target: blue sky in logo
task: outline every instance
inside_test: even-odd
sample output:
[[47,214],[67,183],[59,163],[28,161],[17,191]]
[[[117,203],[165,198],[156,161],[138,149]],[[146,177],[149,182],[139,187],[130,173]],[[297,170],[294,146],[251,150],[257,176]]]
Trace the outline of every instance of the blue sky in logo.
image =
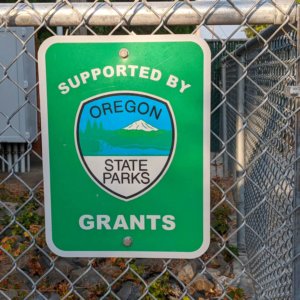
[[92,124],[102,124],[103,129],[108,130],[116,130],[121,129],[139,120],[142,120],[158,129],[172,131],[172,126],[171,117],[166,105],[162,102],[151,99],[144,96],[123,94],[121,95],[113,95],[94,100],[84,105],[79,122],[79,130],[84,132],[89,121]]

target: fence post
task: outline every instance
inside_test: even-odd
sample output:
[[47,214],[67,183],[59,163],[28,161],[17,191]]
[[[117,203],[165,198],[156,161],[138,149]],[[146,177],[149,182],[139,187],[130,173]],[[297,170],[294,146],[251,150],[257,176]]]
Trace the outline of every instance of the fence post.
[[[224,101],[222,108],[221,116],[222,116],[221,126],[222,126],[221,130],[222,134],[222,138],[224,145],[223,164],[223,175],[224,177],[228,177],[229,172],[228,167],[228,154],[226,153],[227,133],[227,105],[226,100],[227,96],[223,94],[222,97],[222,101]],[[226,93],[226,61],[222,62],[221,73],[222,89],[223,93]]]
[[[236,119],[236,130],[237,134],[236,139],[236,178],[238,181],[236,188],[236,205],[239,212],[237,215],[237,223],[238,227],[242,226],[244,222],[244,215],[245,211],[244,204],[245,206],[244,191],[244,178],[240,178],[244,172],[245,161],[244,136],[243,122],[244,114],[245,87],[245,79],[240,80],[244,75],[243,67],[238,66],[238,78],[239,82],[237,88],[237,110],[239,114]],[[238,248],[240,253],[245,253],[246,246],[245,245],[245,228],[243,227],[237,232],[237,242]],[[243,53],[239,60],[241,65],[244,66],[246,60]]]
[[[300,300],[300,111],[296,111],[300,109],[300,97],[295,97],[296,104],[295,127],[295,156],[296,160],[295,167],[295,187],[294,210],[294,215],[293,246],[293,259],[294,257],[293,266],[293,300]],[[297,8],[297,56],[299,59],[300,51],[300,6],[298,3]],[[296,73],[297,79],[297,85],[300,86],[300,62],[297,61]]]

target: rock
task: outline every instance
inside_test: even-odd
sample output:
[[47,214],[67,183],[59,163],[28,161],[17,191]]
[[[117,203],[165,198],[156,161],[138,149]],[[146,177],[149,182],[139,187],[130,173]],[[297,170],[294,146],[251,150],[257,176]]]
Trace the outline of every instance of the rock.
[[172,298],[179,299],[182,294],[182,290],[180,288],[178,284],[174,283],[173,282],[170,286],[170,296],[171,294]]
[[135,262],[136,265],[142,267],[144,267],[147,272],[158,273],[162,272],[163,268],[164,270],[164,265],[163,260],[159,259],[136,259]]
[[8,273],[11,268],[13,267],[13,263],[11,262],[10,258],[6,256],[4,258],[4,254],[2,257],[0,271],[0,278],[4,277],[6,273]]
[[204,268],[203,263],[198,260],[193,260],[191,261],[190,259],[190,262],[193,268],[195,274],[199,273],[203,273],[202,272]]
[[52,293],[49,298],[49,300],[59,300],[62,298],[58,295],[60,294],[54,293]]
[[129,299],[130,295],[132,292],[132,283],[130,282],[125,282],[120,290],[117,294],[120,298],[124,300]]
[[231,271],[232,267],[232,264],[227,262],[224,258],[223,255],[218,255],[217,259],[218,261],[218,266],[219,264],[218,270],[219,270],[221,274],[219,275],[222,275],[229,276],[232,272],[231,273],[232,269]]
[[192,285],[192,286],[196,291],[200,291],[209,292],[210,290],[214,288],[214,284],[205,277],[205,275],[197,275]]
[[107,264],[102,266],[100,267],[102,268],[97,268],[97,269],[101,274],[105,276],[106,280],[110,281],[108,282],[112,281],[119,276],[122,272],[122,269],[121,271],[120,267],[109,264]]
[[77,266],[72,262],[73,261],[69,259],[65,259],[59,258],[55,263],[56,268],[58,269],[67,276],[69,276],[72,270],[74,270]]
[[221,275],[221,271],[218,269],[210,268],[206,268],[206,272],[210,275],[211,275],[215,278],[216,278]]
[[168,265],[168,269],[170,269],[172,273],[176,274],[177,277],[179,274],[186,265],[190,265],[191,269],[192,268],[194,275],[202,272],[204,268],[204,264],[199,260],[189,260],[179,259],[181,260],[173,259]]
[[[229,265],[229,263],[225,261],[223,256],[224,255],[220,254],[218,256],[213,258],[208,265],[209,268],[218,269],[216,268],[226,269]],[[221,272],[222,274],[222,271]]]
[[89,262],[89,259],[87,258],[73,258],[72,261],[75,264],[81,266],[79,267],[84,267],[88,266]]
[[86,268],[81,268],[77,269],[74,269],[70,274],[70,280],[73,281],[74,281],[80,277],[80,278],[78,281],[78,285],[81,286],[90,287],[99,284],[103,284],[103,280],[101,278],[95,271],[91,270],[87,272],[87,273],[83,275],[84,272],[86,272]]
[[64,280],[66,279],[56,271],[54,270],[52,271],[48,274],[46,278],[49,283],[54,286]]
[[226,292],[227,288],[230,284],[229,284],[232,279],[225,276],[221,276],[219,277],[218,278],[218,284],[217,282],[215,290],[218,295],[221,295],[225,290]]
[[133,300],[138,299],[141,295],[141,293],[138,287],[133,282],[129,281],[128,281],[124,283],[121,288],[117,294],[120,299],[125,300]]
[[50,260],[45,256],[41,253],[35,250],[33,250],[28,252],[18,260],[18,267],[24,271],[31,276],[37,275],[41,276],[50,266]]
[[210,268],[216,269],[220,267],[220,264],[218,258],[215,258],[211,259],[211,260],[207,266]]
[[82,267],[84,268],[76,268],[71,271],[69,277],[71,281],[75,281],[77,278],[81,277],[84,272],[86,272],[87,268],[86,268]]
[[[2,202],[6,205],[2,207],[4,208],[2,209],[7,209],[7,208],[13,213],[15,213],[19,205],[19,203],[13,202]],[[11,215],[10,214],[7,210],[7,215]]]
[[206,254],[210,257],[214,256],[220,249],[221,248],[218,243],[219,242],[214,241],[212,242],[211,242],[209,247],[205,254]]
[[35,213],[40,216],[44,217],[45,213],[44,207],[39,207],[36,211],[35,209]]
[[218,282],[223,286],[225,287],[226,285],[226,287],[230,285],[230,282],[234,279],[225,276],[221,276],[219,277],[218,278]]
[[35,300],[43,300],[46,298],[38,294],[35,294],[33,298],[30,299]]
[[204,292],[195,292],[192,296],[194,297],[189,299],[191,299],[200,300],[198,299],[205,300],[212,300],[208,297],[206,297]]
[[180,280],[186,284],[187,284],[192,280],[195,275],[192,265],[189,263],[188,263],[179,271],[178,276],[177,276],[179,280]]
[[228,277],[232,274],[232,268],[230,264],[226,264],[226,265],[221,266],[219,270],[220,270],[221,275]]
[[[18,299],[18,294],[16,290],[11,289],[5,292],[6,294],[9,298],[10,299]],[[1,297],[0,299],[2,299]]]

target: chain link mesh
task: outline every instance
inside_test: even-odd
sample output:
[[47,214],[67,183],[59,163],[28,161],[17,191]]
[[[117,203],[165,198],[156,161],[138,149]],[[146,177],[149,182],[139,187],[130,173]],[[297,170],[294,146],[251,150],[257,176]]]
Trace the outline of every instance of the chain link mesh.
[[256,293],[259,299],[290,299],[292,291],[293,253],[293,221],[292,217],[295,183],[295,121],[296,103],[294,97],[288,96],[287,87],[296,85],[296,68],[297,54],[296,29],[292,26],[276,28],[270,36],[259,37],[251,49],[240,51],[236,57],[231,57],[226,64],[228,69],[226,86],[232,87],[227,96],[228,110],[228,128],[227,132],[229,139],[233,137],[227,147],[231,157],[238,157],[236,151],[239,143],[244,143],[244,154],[241,160],[232,160],[231,170],[237,170],[236,181],[244,185],[244,210],[243,223],[245,227],[245,243],[248,260],[247,266],[255,280]]
[[[247,7],[240,1],[223,0],[207,1],[180,1],[160,2],[136,1],[125,3],[92,1],[80,4],[62,0],[44,5],[20,0],[13,3],[0,3],[0,33],[6,32],[17,49],[16,53],[11,52],[0,37],[0,49],[9,53],[8,58],[0,53],[0,91],[7,87],[19,100],[16,106],[6,106],[10,100],[1,92],[0,97],[0,240],[0,299],[185,299],[293,299],[299,289],[293,282],[293,238],[294,234],[293,205],[295,194],[295,165],[297,161],[295,150],[296,114],[297,110],[295,98],[287,95],[286,86],[296,85],[297,49],[294,1],[269,1],[247,1]],[[81,33],[91,35],[185,33],[196,34],[203,29],[209,32],[214,40],[210,45],[212,49],[212,88],[216,100],[211,111],[213,123],[211,134],[217,145],[212,156],[211,201],[211,245],[206,254],[194,260],[132,259],[108,258],[62,258],[52,254],[45,244],[42,163],[40,144],[40,116],[38,92],[38,81],[34,76],[29,80],[20,80],[16,71],[20,63],[27,62],[35,72],[37,65],[36,50],[45,38],[59,33],[69,35]],[[232,40],[238,31],[247,28],[258,36],[241,49],[233,52]],[[29,134],[20,127],[21,118],[33,112],[37,115],[37,127]],[[237,24],[228,34],[228,38],[220,38],[211,24]],[[267,34],[258,33],[252,24],[261,24],[265,17],[266,23],[278,22],[277,26],[267,30]],[[35,26],[30,33],[25,34],[10,25]],[[231,19],[222,11],[223,7],[234,13]],[[19,141],[7,140],[8,135],[17,137]],[[149,17],[144,18],[145,9]],[[102,18],[96,17],[103,12]]]

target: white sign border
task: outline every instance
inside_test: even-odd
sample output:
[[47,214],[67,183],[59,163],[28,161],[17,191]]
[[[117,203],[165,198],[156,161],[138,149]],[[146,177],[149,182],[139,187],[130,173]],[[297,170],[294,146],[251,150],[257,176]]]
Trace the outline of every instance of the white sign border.
[[[196,258],[205,253],[209,246],[210,242],[210,175],[210,143],[210,107],[211,89],[210,85],[211,75],[211,53],[209,47],[205,41],[194,35],[140,35],[118,36],[55,36],[48,39],[40,46],[38,53],[39,88],[40,94],[41,117],[42,143],[44,190],[46,243],[52,252],[62,257],[114,257],[137,258],[182,258],[191,259]],[[75,43],[110,43],[151,42],[193,42],[199,45],[203,52],[204,56],[204,74],[203,78],[204,82],[203,87],[204,87],[203,96],[204,101],[203,120],[203,182],[203,242],[200,248],[192,252],[154,251],[130,251],[129,249],[125,251],[65,251],[56,247],[52,239],[51,199],[50,180],[50,166],[49,151],[48,124],[46,66],[45,56],[48,49],[51,45],[59,43]]]

